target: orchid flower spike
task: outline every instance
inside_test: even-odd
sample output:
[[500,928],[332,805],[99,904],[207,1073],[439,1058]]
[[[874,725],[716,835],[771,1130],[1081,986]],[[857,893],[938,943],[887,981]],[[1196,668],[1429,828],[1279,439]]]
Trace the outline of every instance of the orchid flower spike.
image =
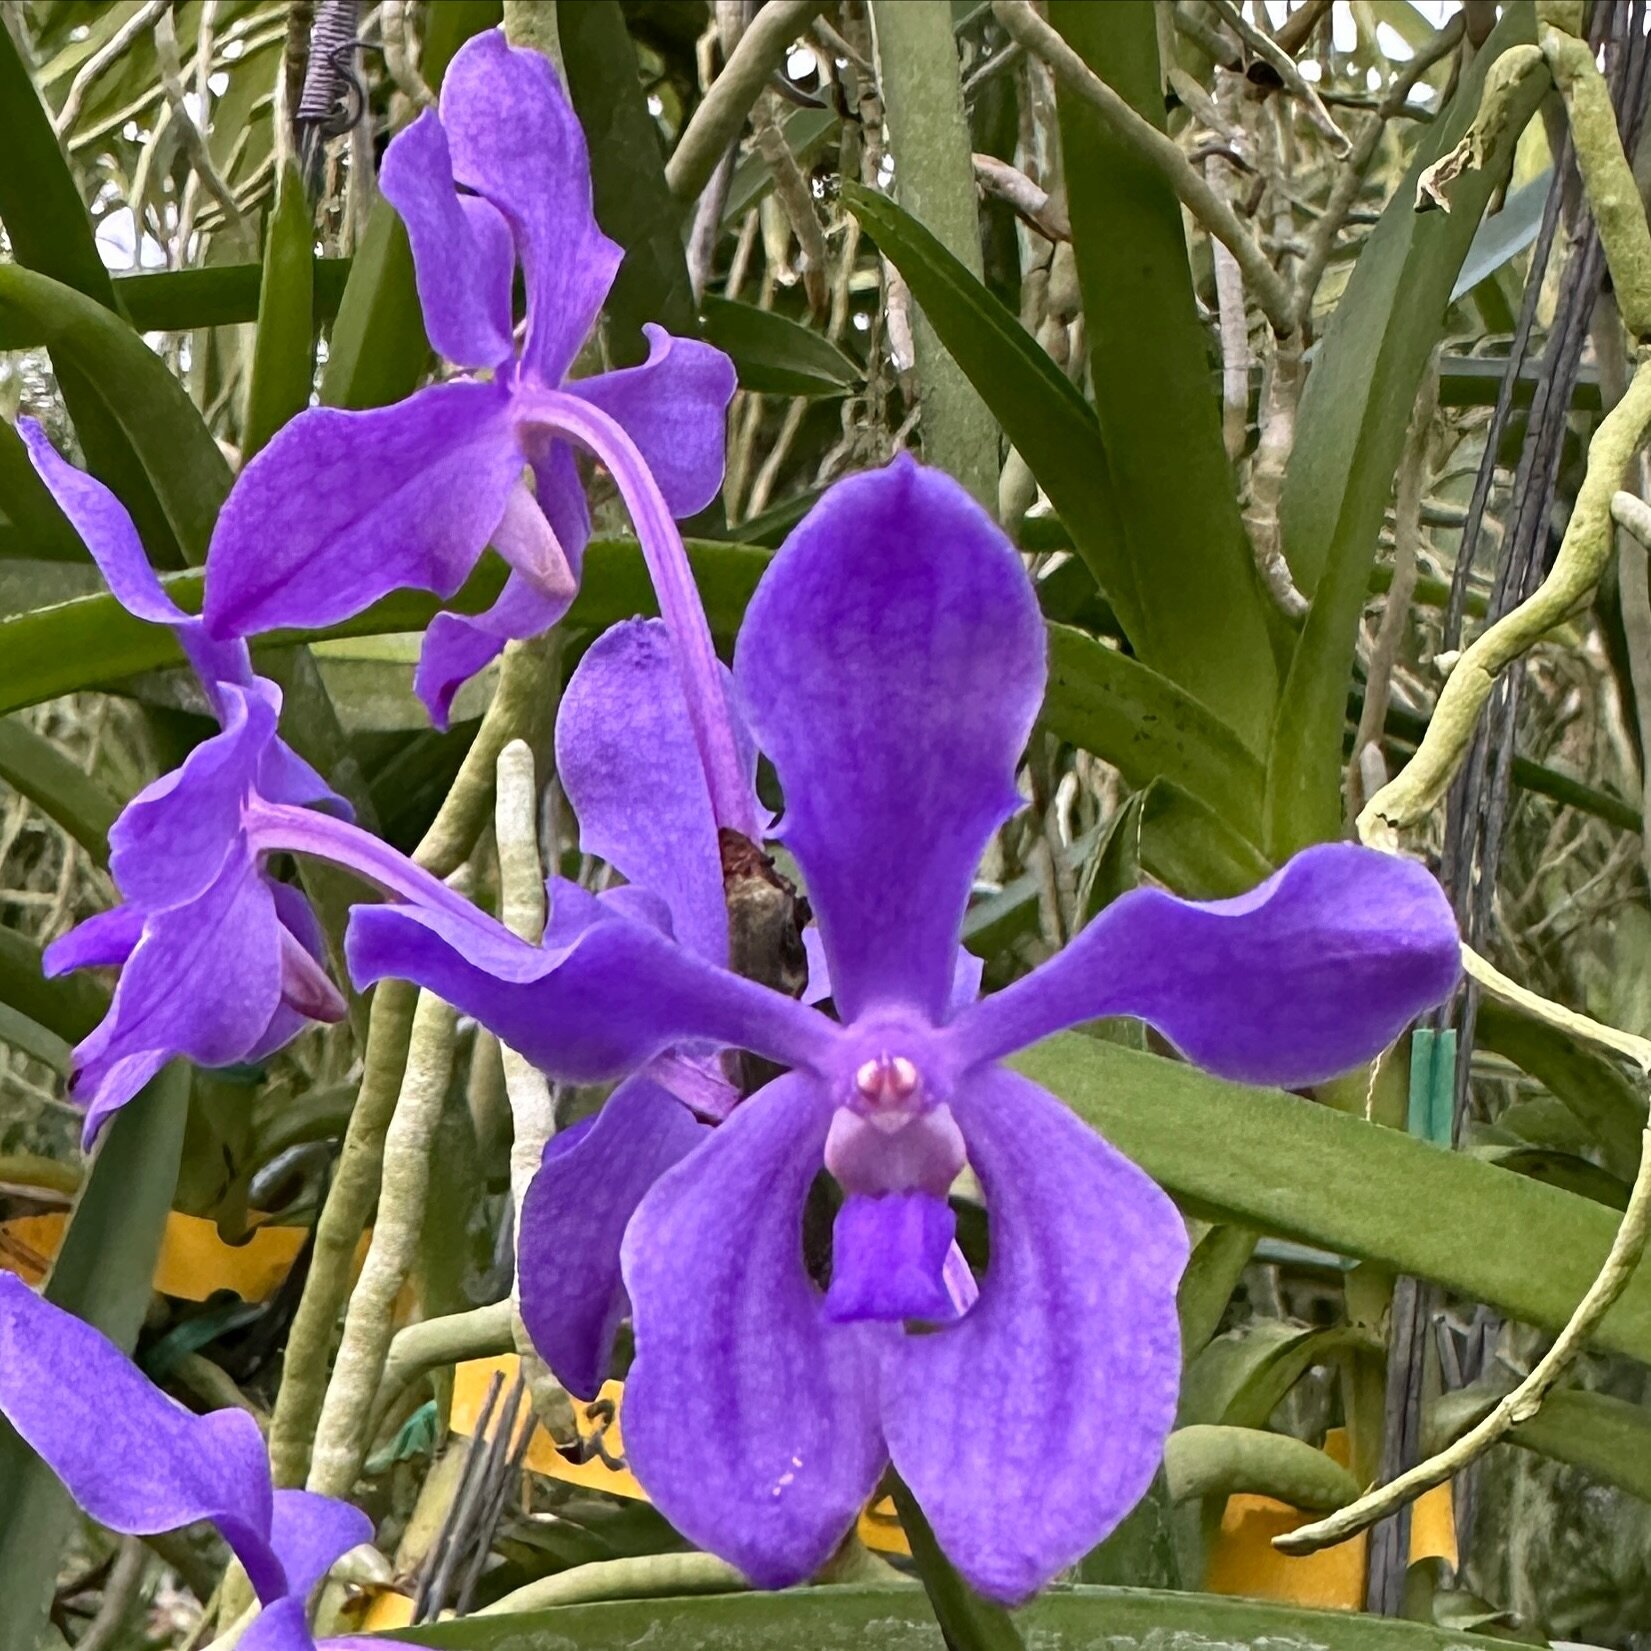
[[87,1108],[84,1133],[88,1148],[109,1118],[177,1054],[209,1067],[264,1060],[310,1024],[342,1018],[345,1002],[325,971],[322,931],[304,895],[265,870],[267,854],[282,849],[323,854],[403,898],[435,899],[457,912],[472,908],[350,821],[351,809],[276,733],[282,698],[274,684],[254,674],[245,641],[214,642],[201,622],[178,607],[151,568],[129,515],[110,489],[62,459],[35,420],[18,425],[35,469],[85,543],[116,598],[136,616],[171,629],[194,667],[221,730],[193,750],[180,768],[148,785],[125,809],[110,831],[110,866],[122,904],[81,924],[46,948],[44,963],[48,976],[87,967],[116,965],[121,972],[107,1016],[75,1050],[71,1095]]
[[[133,1535],[159,1534],[203,1519],[213,1522],[244,1567],[263,1609],[239,1641],[240,1651],[317,1651],[306,1620],[307,1598],[341,1555],[373,1538],[371,1520],[351,1505],[304,1491],[273,1489],[262,1437],[250,1414],[233,1408],[196,1416],[153,1385],[117,1347],[97,1330],[38,1296],[18,1277],[0,1271],[0,1412],[53,1472],[86,1514],[112,1531]],[[365,1651],[386,1641],[349,1638],[322,1641],[323,1651]]]
[[[209,555],[205,617],[214,636],[334,623],[402,585],[453,596],[490,542],[512,569],[496,605],[475,618],[443,613],[429,626],[415,684],[438,727],[445,725],[456,690],[513,639],[546,631],[571,604],[590,523],[572,449],[588,451],[610,472],[630,510],[665,606],[687,577],[675,522],[709,505],[721,485],[733,366],[718,349],[648,326],[649,356],[643,365],[566,382],[617,273],[623,252],[596,225],[584,134],[550,63],[538,51],[513,49],[497,29],[469,40],[449,65],[438,105],[394,138],[385,155],[379,182],[409,234],[426,330],[437,353],[467,373],[386,408],[357,412],[318,408],[299,414],[248,466],[220,516]],[[526,289],[526,329],[518,347],[512,329],[512,276],[519,261]]]
[[[904,460],[834,485],[775,557],[749,608],[734,659],[736,698],[785,791],[780,837],[797,860],[820,927],[838,1020],[720,966],[655,925],[613,908],[538,947],[458,930],[444,912],[386,905],[355,912],[346,948],[358,983],[397,974],[439,993],[552,1075],[584,1083],[627,1073],[692,1040],[747,1050],[789,1068],[704,1136],[649,1189],[626,1227],[621,1254],[637,1344],[624,1404],[631,1466],[674,1526],[769,1588],[803,1581],[829,1558],[893,1459],[953,1562],[979,1591],[1006,1602],[1023,1599],[1103,1539],[1148,1487],[1173,1418],[1180,1369],[1175,1289],[1188,1251],[1184,1224],[1165,1193],[1050,1094],[1000,1062],[1046,1035],[1102,1015],[1139,1015],[1202,1067],[1237,1080],[1300,1087],[1368,1061],[1455,984],[1459,949],[1449,902],[1422,866],[1343,843],[1309,848],[1244,897],[1196,904],[1147,887],[1122,895],[1053,958],[1002,992],[959,1004],[956,955],[972,877],[990,837],[1020,804],[1014,775],[1045,687],[1045,630],[1018,554],[954,481]],[[948,1191],[967,1162],[984,1188],[991,1256],[973,1305],[959,1307]],[[828,1282],[811,1274],[800,1243],[804,1205],[823,1168],[841,1189]],[[1004,1453],[1029,1414],[1041,1418],[1038,1452]],[[727,1415],[741,1418],[741,1450],[725,1449]]]

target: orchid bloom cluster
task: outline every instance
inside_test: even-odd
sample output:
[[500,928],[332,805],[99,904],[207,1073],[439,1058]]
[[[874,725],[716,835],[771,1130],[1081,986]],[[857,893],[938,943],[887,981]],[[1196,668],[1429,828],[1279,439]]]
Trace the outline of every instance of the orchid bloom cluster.
[[[972,878],[989,841],[1020,804],[1015,776],[1046,682],[1044,624],[1018,552],[957,483],[908,459],[834,484],[771,562],[745,616],[730,672],[717,661],[674,521],[716,495],[732,369],[716,351],[654,331],[645,366],[566,382],[619,255],[595,226],[580,129],[547,62],[493,33],[470,42],[451,64],[440,103],[391,143],[383,188],[407,222],[430,339],[465,375],[378,412],[300,414],[245,470],[217,523],[201,620],[171,603],[114,497],[27,431],[32,458],[128,608],[174,630],[201,678],[221,730],[131,804],[115,828],[113,867],[124,903],[58,943],[50,966],[121,965],[110,1015],[78,1052],[75,1092],[88,1105],[88,1134],[176,1053],[209,1064],[258,1059],[341,1005],[303,897],[270,874],[271,855],[314,855],[352,869],[389,897],[352,910],[345,949],[358,988],[394,975],[436,992],[559,1081],[617,1084],[595,1118],[552,1139],[523,1209],[519,1262],[524,1319],[542,1356],[571,1392],[594,1395],[628,1314],[637,1346],[623,1405],[630,1465],[668,1519],[765,1588],[805,1581],[831,1557],[892,1462],[963,1576],[993,1599],[1021,1601],[1104,1538],[1149,1486],[1174,1416],[1180,1361],[1175,1299],[1188,1237],[1170,1198],[1051,1094],[1004,1063],[1036,1040],[1104,1015],[1138,1015],[1192,1062],[1236,1080],[1303,1087],[1368,1061],[1456,983],[1457,941],[1449,903],[1421,866],[1340,843],[1307,849],[1244,897],[1196,904],[1147,887],[1122,895],[1044,965],[990,996],[960,939]],[[572,449],[605,465],[632,513],[664,617],[620,624],[590,646],[566,689],[556,728],[557,769],[587,851],[626,880],[600,896],[555,879],[544,940],[529,945],[367,833],[278,737],[279,693],[252,672],[244,636],[270,627],[325,625],[408,583],[451,596],[490,542],[512,569],[496,608],[474,620],[443,614],[429,629],[417,681],[434,718],[504,642],[554,624],[571,600],[589,520]],[[0,1279],[0,1406],[97,1519],[131,1532],[211,1516],[239,1552],[266,1607],[255,1651],[308,1646],[301,1599],[338,1551],[368,1536],[360,1515],[269,1487],[249,1422],[181,1413],[93,1332]],[[752,977],[738,914],[751,876],[794,922],[805,911],[762,848],[770,834],[793,856],[812,912],[809,982]],[[92,1456],[74,1406],[113,1393],[131,1449]],[[983,1196],[991,1244],[979,1275],[959,1248],[953,1197]],[[771,761],[785,804],[776,827],[755,794],[758,751]],[[829,1256],[802,1243],[808,1207],[830,1214]],[[510,296],[517,261],[527,290],[526,331],[516,342]],[[779,1074],[744,1094],[742,1056]],[[50,1373],[69,1370],[79,1396],[65,1412]],[[1038,1453],[1012,1449],[1037,1416]]]

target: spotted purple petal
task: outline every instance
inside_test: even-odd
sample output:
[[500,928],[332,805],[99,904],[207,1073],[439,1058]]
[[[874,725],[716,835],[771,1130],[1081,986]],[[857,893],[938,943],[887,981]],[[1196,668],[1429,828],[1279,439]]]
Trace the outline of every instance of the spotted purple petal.
[[721,487],[725,465],[726,411],[737,385],[733,363],[721,350],[697,341],[678,338],[652,322],[644,327],[650,350],[645,363],[569,383],[568,391],[602,409],[626,430],[654,477],[673,515],[682,519],[709,505]]
[[976,1303],[961,1320],[932,1334],[896,1337],[885,1354],[882,1419],[890,1451],[952,1563],[983,1594],[1011,1603],[1024,1599],[1099,1542],[1143,1495],[1155,1472],[1174,1416],[1180,1371],[1176,1287],[1188,1253],[1185,1229],[1174,1206],[1155,1184],[1048,1094],[1016,1074],[1000,1070],[978,1074],[959,1088],[952,1101],[986,1195],[991,1257]]
[[298,415],[247,465],[220,512],[209,552],[204,618],[211,635],[225,638],[285,626],[318,627],[346,618],[400,587],[415,587],[449,597],[457,591],[486,546],[525,467],[513,433],[506,385],[456,381],[434,385],[393,406],[356,412],[316,407]]
[[493,606],[475,616],[444,612],[436,614],[426,629],[413,684],[435,727],[444,730],[449,726],[453,703],[463,685],[498,657],[508,641],[540,635],[560,620],[570,602],[549,597],[513,570]]
[[735,676],[740,700],[761,748],[774,762],[786,796],[780,836],[797,857],[823,935],[839,1014],[849,1020],[873,1003],[908,1002],[939,1021],[948,1006],[962,917],[974,871],[991,834],[1019,804],[1014,770],[1041,700],[1044,676],[1044,632],[1030,584],[1008,539],[953,480],[904,460],[835,485],[787,540],[750,603],[736,649]]
[[966,1063],[996,1059],[1056,1031],[1102,1015],[1129,1014],[1147,1020],[1194,1062],[1229,1079],[1296,1087],[1326,1079],[1379,1055],[1417,1014],[1445,999],[1459,976],[1459,942],[1451,907],[1430,872],[1414,862],[1345,843],[1309,847],[1251,892],[1233,899],[1189,903],[1156,889],[1133,890],[1111,904],[1064,949],[1020,981],[967,1010],[954,1027],[958,1057]]
[[510,223],[524,272],[528,305],[528,331],[521,361],[525,371],[549,385],[561,381],[590,331],[621,262],[622,250],[599,230],[592,209],[589,162],[582,130],[548,58],[535,50],[510,48],[500,29],[474,36],[457,52],[444,77],[439,110],[457,181],[489,201]]
[[877,1422],[876,1355],[881,1327],[828,1325],[804,1265],[800,1236],[804,1198],[817,1171],[830,1107],[812,1079],[791,1074],[749,1098],[700,1150],[667,1174],[647,1197],[625,1236],[623,1261],[637,1351],[627,1383],[624,1419],[627,1456],[662,1513],[690,1540],[727,1558],[760,1587],[779,1587],[805,1580],[829,1558],[871,1493],[887,1461]]
[[513,354],[512,288],[515,259],[509,225],[492,205],[476,197],[460,197],[455,184],[447,138],[436,112],[429,110],[393,138],[384,155],[378,184],[408,230],[425,330],[433,349],[447,361],[469,368],[494,368]]
[[627,1225],[641,1201],[662,1174],[701,1144],[710,1133],[677,1100],[643,1077],[621,1083],[593,1121],[572,1140],[567,1133],[552,1138],[523,1202],[519,1263],[523,1321],[542,1359],[567,1389],[580,1399],[594,1399],[608,1373],[614,1338],[626,1307],[619,1248]]

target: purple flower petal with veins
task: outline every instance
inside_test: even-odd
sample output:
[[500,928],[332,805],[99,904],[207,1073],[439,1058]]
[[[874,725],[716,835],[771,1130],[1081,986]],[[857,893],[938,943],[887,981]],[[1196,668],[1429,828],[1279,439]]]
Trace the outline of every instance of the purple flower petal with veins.
[[170,1059],[181,1054],[207,1066],[263,1060],[316,1020],[342,1019],[346,1003],[326,974],[319,926],[300,892],[269,877],[264,860],[277,848],[326,852],[391,892],[470,911],[464,903],[349,823],[350,809],[279,737],[280,693],[253,672],[246,643],[209,639],[201,623],[177,607],[151,568],[125,509],[102,484],[62,460],[32,420],[19,426],[35,467],[79,532],[117,597],[134,615],[171,628],[198,673],[221,730],[195,748],[178,769],[149,785],[126,807],[110,832],[110,869],[124,902],[113,911],[95,916],[46,948],[48,975],[91,966],[119,966],[121,973],[107,1016],[76,1049],[71,1094],[86,1107],[85,1142]]
[[[214,637],[241,636],[280,626],[318,627],[347,617],[401,586],[452,596],[490,543],[512,565],[512,583],[484,616],[446,616],[431,627],[415,685],[437,725],[445,726],[457,688],[512,640],[548,630],[567,609],[589,525],[581,504],[570,504],[571,447],[589,452],[610,470],[632,516],[683,651],[678,662],[691,698],[713,708],[719,689],[699,604],[683,595],[685,556],[673,518],[695,514],[714,498],[723,477],[726,410],[736,384],[731,361],[712,347],[648,327],[649,360],[638,366],[565,383],[616,275],[622,252],[596,225],[584,135],[551,64],[537,51],[512,49],[497,29],[470,39],[447,68],[438,111],[426,111],[387,146],[380,185],[407,227],[427,333],[438,352],[455,365],[490,376],[428,387],[397,406],[355,413],[316,408],[299,414],[248,465],[221,512],[210,549],[205,619]],[[519,261],[527,290],[526,332],[518,351],[512,337],[511,274]],[[713,767],[713,788],[731,777]]]
[[[348,951],[358,980],[399,973],[439,992],[555,1076],[581,1081],[634,1071],[693,1040],[742,1047],[794,1069],[741,1104],[646,1191],[624,1231],[623,1270],[637,1337],[624,1414],[631,1465],[672,1524],[767,1587],[802,1582],[832,1554],[891,1458],[917,1494],[954,1563],[988,1596],[1019,1601],[1106,1536],[1151,1481],[1173,1414],[1180,1365],[1174,1295],[1188,1246],[1176,1208],[1154,1184],[1039,1087],[996,1064],[1025,1043],[1099,1014],[1139,1014],[1212,1072],[1258,1081],[1305,1083],[1371,1058],[1455,983],[1458,941],[1448,901],[1419,866],[1344,844],[1309,849],[1244,898],[1197,905],[1149,888],[1123,895],[1061,953],[1004,992],[981,999],[958,961],[961,920],[980,852],[1016,802],[1015,769],[1043,694],[1044,630],[1018,555],[953,481],[902,460],[835,485],[773,560],[749,608],[735,657],[736,698],[786,793],[780,832],[808,880],[840,1023],[746,979],[613,905],[592,901],[541,949],[503,936],[481,943],[441,912],[379,907],[353,917]],[[612,729],[577,703],[558,741],[565,768],[591,767],[592,837],[637,873],[692,853],[695,824],[624,816]],[[979,1288],[960,1274],[946,1194],[966,1161],[985,1188],[991,1257]],[[800,1242],[804,1200],[823,1167],[842,1189],[829,1286],[810,1274]],[[552,1147],[540,1214],[572,1230],[574,1188]],[[586,1216],[611,1231],[654,1168],[597,1195]],[[604,1346],[617,1298],[594,1284],[583,1354]],[[1034,1460],[1002,1451],[1029,1414],[1049,1436]],[[694,894],[686,931],[713,929],[708,904]],[[675,772],[692,764],[652,723]],[[704,773],[714,776],[716,751],[694,728]],[[738,1417],[741,1451],[725,1448],[728,1416]],[[601,1119],[560,1160],[576,1162]],[[664,1142],[640,1125],[630,1148]]]
[[314,1644],[305,1619],[306,1598],[344,1552],[372,1539],[372,1523],[355,1507],[305,1491],[273,1489],[263,1439],[249,1414],[235,1408],[197,1416],[160,1391],[103,1334],[40,1297],[15,1276],[0,1272],[0,1415],[4,1415],[90,1517],[118,1533],[138,1535],[160,1534],[203,1519],[213,1522],[241,1562],[264,1610],[240,1643],[273,1651],[309,1651]]

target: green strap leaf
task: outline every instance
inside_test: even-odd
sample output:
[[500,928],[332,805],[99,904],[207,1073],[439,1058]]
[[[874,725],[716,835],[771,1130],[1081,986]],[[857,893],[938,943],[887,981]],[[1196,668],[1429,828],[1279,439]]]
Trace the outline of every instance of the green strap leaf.
[[[1060,87],[1057,104],[1074,251],[1083,298],[1093,392],[1127,558],[1149,631],[1130,634],[1139,654],[1229,721],[1256,751],[1264,750],[1277,695],[1277,674],[1263,592],[1257,579],[1212,391],[1206,330],[1196,308],[1180,202],[1159,171],[1113,133],[1092,106]],[[1162,127],[1164,103],[1157,39],[1157,7],[1148,0],[1117,0],[1101,8],[1080,0],[1053,0],[1048,18],[1092,69],[1146,119]]]
[[[215,517],[231,482],[227,463],[184,388],[130,325],[109,309],[67,285],[21,266],[0,265],[0,324],[31,325],[45,339],[60,377],[67,369],[79,375],[99,418],[118,430],[137,461],[160,508],[173,543],[192,564],[203,562]],[[84,401],[70,404],[82,445],[92,459]],[[132,498],[117,487],[130,509]]]
[[[1642,1406],[1600,1392],[1567,1390],[1550,1394],[1534,1417],[1511,1430],[1507,1440],[1551,1459],[1573,1465],[1644,1500],[1651,1501],[1651,1417]],[[1501,1395],[1473,1386],[1440,1397],[1428,1415],[1428,1450],[1439,1450],[1484,1418]]]
[[262,448],[282,425],[308,405],[315,372],[315,266],[311,212],[303,181],[295,164],[286,165],[277,182],[274,208],[269,218],[259,292],[256,336],[242,441],[243,462]]
[[1263,778],[1262,765],[1230,728],[1183,689],[1136,660],[1065,626],[1050,626],[1049,680],[1041,719],[1052,732],[1116,765],[1132,785],[1144,785],[1157,778],[1169,779],[1200,800],[1251,843],[1259,840]]
[[1169,1496],[1174,1503],[1240,1493],[1269,1495],[1303,1510],[1330,1511],[1356,1500],[1362,1488],[1349,1472],[1321,1450],[1291,1436],[1245,1427],[1198,1424],[1174,1431],[1165,1445],[1165,1473]]
[[[811,1651],[943,1651],[943,1638],[922,1595],[913,1588],[832,1588],[583,1605],[515,1615],[488,1616],[394,1630],[391,1638],[449,1651],[627,1651],[638,1645],[670,1646],[670,1651],[773,1651],[779,1647],[807,1647]],[[1293,1608],[1209,1595],[1106,1587],[1079,1587],[1046,1593],[1017,1613],[1015,1620],[1039,1651],[1152,1651],[1169,1643],[1196,1646],[1199,1651],[1275,1651],[1284,1646],[1311,1646],[1323,1651],[1506,1651],[1506,1642],[1395,1619]]]
[[[44,1291],[48,1300],[96,1326],[123,1348],[133,1348],[149,1303],[153,1274],[177,1178],[190,1085],[187,1067],[175,1062],[119,1113],[110,1125],[75,1206],[63,1242]],[[0,1485],[6,1486],[0,1512],[0,1651],[34,1651],[52,1600],[57,1572],[75,1517],[73,1506],[57,1479],[4,1422],[0,1420]]]
[[32,802],[69,833],[100,866],[107,862],[107,834],[121,808],[119,803],[105,788],[60,752],[52,742],[13,718],[0,720],[0,779]]
[[1114,494],[1108,458],[1093,409],[1014,316],[922,224],[887,197],[845,181],[841,199],[901,274],[948,352],[966,374],[1053,503],[1086,565],[1111,601],[1127,634],[1138,643],[1150,634],[1149,615],[1137,584]]
[[741,386],[747,390],[790,396],[820,397],[841,396],[853,390],[863,380],[860,368],[846,352],[819,333],[782,314],[753,305],[711,297],[704,301],[704,337],[733,358]]
[[[1053,1091],[1164,1186],[1196,1211],[1434,1281],[1513,1317],[1554,1330],[1562,1327],[1598,1272],[1616,1231],[1616,1214],[1597,1203],[1457,1153],[1443,1153],[1398,1131],[1277,1091],[1227,1084],[1188,1065],[1124,1049],[1080,1034],[1064,1034],[1018,1056],[1012,1064]],[[1598,1330],[1597,1345],[1651,1359],[1651,1274],[1638,1273]]]
[[1415,177],[1463,136],[1476,110],[1487,67],[1509,46],[1533,38],[1533,13],[1528,7],[1510,7],[1467,71],[1447,111],[1433,124],[1364,249],[1324,335],[1304,392],[1281,507],[1285,548],[1297,585],[1313,599],[1293,657],[1273,734],[1268,763],[1267,846],[1276,857],[1342,833],[1341,722],[1354,662],[1358,628],[1383,515],[1421,377],[1445,326],[1449,295],[1490,196],[1505,172],[1512,146],[1547,87],[1546,76],[1529,76],[1514,98],[1504,130],[1482,169],[1466,172],[1453,183],[1451,212],[1415,212]]

